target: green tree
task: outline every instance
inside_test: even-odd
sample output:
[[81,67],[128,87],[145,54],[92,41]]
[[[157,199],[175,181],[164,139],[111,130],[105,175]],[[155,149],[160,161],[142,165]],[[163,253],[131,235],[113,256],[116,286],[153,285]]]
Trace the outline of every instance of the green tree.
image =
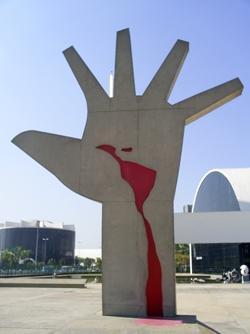
[[12,249],[6,249],[1,252],[0,261],[2,266],[8,268],[13,268],[17,267],[20,262],[21,264],[21,260],[26,258],[30,257],[30,256],[32,252],[29,250],[22,248],[24,247],[18,246]]
[[2,251],[1,252],[1,263],[4,268],[12,268],[16,266],[17,265],[17,261],[16,256],[13,252],[7,249],[6,249]]
[[56,266],[56,262],[54,258],[50,258],[47,262],[47,265],[52,266]]
[[102,271],[102,259],[98,257],[97,259],[96,257],[95,265],[96,263],[96,268],[98,271]]
[[83,261],[85,269],[90,269],[95,262],[95,259],[86,257],[86,258],[83,259]]
[[79,259],[79,257],[77,256],[75,256],[74,261],[75,265],[78,266],[80,264]]
[[189,266],[189,245],[187,244],[176,244],[175,260],[176,262],[176,271],[179,272],[186,272]]
[[37,262],[36,264],[36,268],[40,270],[44,267],[45,263],[43,262]]
[[18,246],[16,247],[11,251],[15,254],[17,262],[18,262],[22,259],[28,258],[30,257],[32,252],[31,251],[31,250],[24,249],[23,247]]
[[25,262],[23,266],[23,268],[30,270],[34,270],[36,268],[36,264],[32,262],[28,261],[29,262]]
[[176,244],[176,252],[182,254],[189,255],[189,245],[187,244]]

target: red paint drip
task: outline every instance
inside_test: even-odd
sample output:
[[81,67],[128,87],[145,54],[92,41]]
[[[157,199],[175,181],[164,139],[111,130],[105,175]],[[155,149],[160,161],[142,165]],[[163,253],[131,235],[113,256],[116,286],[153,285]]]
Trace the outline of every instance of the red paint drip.
[[145,319],[137,319],[136,318],[135,323],[139,325],[153,326],[157,326],[172,327],[178,325],[183,324],[183,322],[182,320],[166,319],[156,319],[149,318]]
[[122,148],[121,150],[125,152],[131,152],[133,150],[132,147],[128,147],[126,148]]
[[148,277],[146,287],[147,315],[153,317],[163,317],[163,310],[162,303],[163,305],[162,288],[162,276],[161,265],[157,253],[152,231],[151,227],[144,214],[143,209],[143,205],[154,186],[156,177],[156,171],[134,162],[122,160],[119,156],[117,156],[115,147],[108,145],[101,145],[96,147],[105,151],[111,155],[119,164],[122,178],[130,185],[134,192],[136,208],[143,218],[148,244],[148,252],[147,256],[148,262]]

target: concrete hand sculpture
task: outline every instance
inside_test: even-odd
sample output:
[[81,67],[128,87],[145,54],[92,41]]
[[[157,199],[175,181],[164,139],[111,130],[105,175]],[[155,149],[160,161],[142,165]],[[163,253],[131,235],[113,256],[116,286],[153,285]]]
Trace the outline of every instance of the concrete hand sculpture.
[[241,94],[243,87],[239,79],[235,79],[170,106],[167,101],[188,51],[188,42],[178,40],[141,97],[136,95],[134,79],[129,30],[118,31],[117,36],[114,84],[114,97],[110,98],[72,46],[63,52],[87,100],[88,112],[87,124],[82,139],[72,138],[35,131],[23,132],[13,139],[14,143],[52,173],[69,188],[81,195],[103,203],[102,247],[103,251],[103,314],[108,315],[151,316],[172,316],[176,314],[173,203],[179,167],[183,138],[184,126]]

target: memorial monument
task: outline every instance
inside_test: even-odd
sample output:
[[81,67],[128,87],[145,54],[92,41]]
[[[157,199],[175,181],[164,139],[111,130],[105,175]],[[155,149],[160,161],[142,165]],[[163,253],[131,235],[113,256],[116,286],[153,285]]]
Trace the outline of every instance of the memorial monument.
[[241,94],[243,87],[239,79],[232,80],[172,105],[167,102],[169,96],[188,51],[188,42],[178,40],[141,96],[136,96],[129,30],[125,29],[117,33],[114,84],[114,96],[110,98],[95,77],[73,47],[66,49],[64,54],[87,100],[88,114],[87,122],[82,139],[68,137],[36,131],[28,131],[20,134],[13,139],[13,143],[20,148],[53,174],[70,189],[81,195],[103,203],[102,228],[103,280],[103,315],[144,316],[155,317],[174,316],[176,312],[173,205],[183,140],[184,126]]

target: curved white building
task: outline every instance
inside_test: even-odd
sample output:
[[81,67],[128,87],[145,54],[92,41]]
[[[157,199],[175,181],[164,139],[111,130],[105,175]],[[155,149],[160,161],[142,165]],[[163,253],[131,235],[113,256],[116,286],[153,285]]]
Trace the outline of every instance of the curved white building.
[[201,180],[197,188],[193,204],[193,212],[201,212],[224,211],[250,211],[250,168],[236,168],[234,169],[215,169],[208,172]]
[[[214,169],[205,174],[198,185],[194,199],[192,213],[206,212],[246,211],[250,212],[250,168],[236,168],[234,169]],[[192,244],[192,266],[194,272],[222,272],[223,270],[235,267],[238,268],[243,262],[249,266],[250,266],[250,243],[201,243],[201,244]],[[249,232],[250,230],[250,220],[249,222]],[[202,220],[200,223],[202,229]],[[237,224],[236,220],[233,224]]]

